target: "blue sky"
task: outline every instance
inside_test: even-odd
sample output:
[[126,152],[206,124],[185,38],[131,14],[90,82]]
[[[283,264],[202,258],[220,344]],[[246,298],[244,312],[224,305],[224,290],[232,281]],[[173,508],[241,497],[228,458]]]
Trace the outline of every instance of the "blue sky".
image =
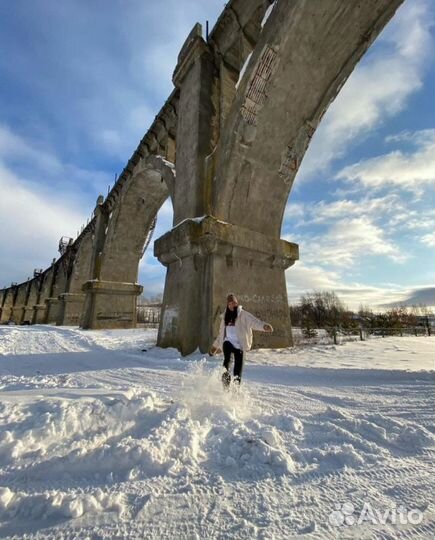
[[[214,24],[224,2],[194,0],[151,2],[140,0],[34,0],[0,1],[0,255],[0,286],[25,280],[37,267],[46,267],[55,255],[59,237],[74,236],[91,214],[98,194],[107,192],[172,89],[171,77],[181,45],[195,22]],[[435,78],[435,8],[432,0],[407,0],[363,59],[324,117],[300,169],[289,200],[281,237],[299,243],[301,260],[286,272],[290,300],[296,300],[302,292],[314,289],[334,289],[349,306],[357,308],[360,303],[375,305],[401,300],[435,284]],[[163,290],[165,270],[152,256],[152,243],[141,263],[140,280],[149,296]],[[172,227],[172,209],[169,202],[162,206],[154,239]]]

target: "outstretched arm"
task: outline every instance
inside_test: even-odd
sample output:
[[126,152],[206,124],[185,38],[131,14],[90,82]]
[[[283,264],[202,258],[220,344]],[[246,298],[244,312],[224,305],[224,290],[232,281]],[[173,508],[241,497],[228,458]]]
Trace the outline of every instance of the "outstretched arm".
[[248,312],[244,311],[244,312],[248,319],[249,323],[253,330],[268,332],[273,332],[273,328],[270,324],[263,321],[255,317],[255,316]]

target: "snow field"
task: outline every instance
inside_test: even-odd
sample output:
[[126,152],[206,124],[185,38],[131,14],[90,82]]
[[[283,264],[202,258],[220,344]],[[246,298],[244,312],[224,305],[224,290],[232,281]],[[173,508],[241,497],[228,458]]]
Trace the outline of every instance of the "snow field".
[[[434,538],[433,460],[435,445],[433,414],[433,371],[361,370],[361,353],[393,346],[392,341],[382,340],[363,348],[354,344],[328,349],[329,367],[303,368],[304,358],[314,358],[311,348],[299,352],[295,366],[295,353],[278,351],[253,351],[245,367],[245,382],[241,387],[225,393],[220,385],[220,360],[210,360],[197,353],[181,360],[176,351],[154,348],[152,333],[120,332],[84,333],[76,329],[38,328],[15,329],[7,347],[0,337],[0,441],[0,537],[30,538],[369,538],[378,533],[387,538]],[[419,529],[387,524],[380,528],[370,525],[338,529],[327,520],[337,503],[352,502],[357,510],[366,501],[383,508],[401,504],[424,512],[425,520]],[[330,366],[341,365],[345,357],[353,366],[347,370]],[[50,352],[54,342],[65,352]],[[21,355],[8,353],[10,343]],[[419,337],[424,356],[427,341]],[[401,349],[416,347],[404,340]],[[403,350],[390,364],[395,368]]]

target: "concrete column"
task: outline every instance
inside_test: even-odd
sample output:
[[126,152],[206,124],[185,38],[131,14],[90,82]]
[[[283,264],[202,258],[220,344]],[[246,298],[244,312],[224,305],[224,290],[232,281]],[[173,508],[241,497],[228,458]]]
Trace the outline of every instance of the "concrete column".
[[0,322],[1,320],[1,316],[3,308],[3,304],[6,296],[6,289],[2,289],[1,291],[0,289]]
[[173,80],[180,93],[178,111],[176,172],[175,193],[173,204],[174,208],[174,226],[186,218],[205,215],[210,212],[209,205],[211,194],[211,188],[206,181],[205,160],[212,152],[217,140],[219,124],[219,103],[218,92],[219,84],[211,52],[207,44],[202,37],[202,30],[201,25],[197,24],[190,33],[178,57],[178,63],[174,73]]
[[47,311],[46,322],[49,324],[58,324],[60,316],[61,305],[59,296],[64,293],[67,285],[67,269],[65,266],[63,258],[60,258],[57,262],[54,268],[54,274],[52,288],[50,297],[45,299],[45,303],[47,306]]
[[[136,297],[142,293],[143,288],[136,283],[117,281],[110,281],[106,279],[100,279],[105,277],[102,271],[103,263],[103,252],[106,240],[106,231],[108,223],[108,218],[103,207],[102,197],[98,202],[95,211],[96,219],[94,239],[91,261],[91,279],[82,285],[82,290],[85,295],[85,305],[82,322],[83,328],[101,329],[106,328],[135,328],[137,319],[136,312]],[[120,257],[118,263],[121,267],[124,261]]]
[[36,303],[33,308],[34,312],[33,315],[32,324],[47,324],[47,304],[46,300],[52,296],[52,292],[55,275],[55,267],[56,259],[53,259],[50,267],[45,271],[41,277],[41,282]]
[[28,293],[31,282],[29,281],[19,285],[18,288],[13,308],[12,309],[11,319],[15,322],[15,324],[19,325],[23,322]]
[[79,326],[82,318],[86,295],[83,293],[64,293],[59,296],[60,306],[60,313],[58,323],[58,325],[65,326]]
[[109,217],[106,212],[103,205],[104,201],[104,197],[100,195],[97,200],[97,204],[94,211],[95,219],[95,228],[93,237],[89,273],[90,281],[86,282],[82,285],[82,291],[85,295],[84,305],[80,324],[84,329],[95,328],[94,321],[99,310],[97,294],[98,294],[98,288],[93,286],[100,281],[101,273],[101,268],[102,254],[106,237],[106,231]]
[[258,334],[255,338],[254,346],[284,347],[292,344],[292,339],[284,272],[298,257],[297,246],[257,232],[215,219],[211,193],[214,180],[212,158],[219,134],[219,128],[224,122],[234,96],[236,75],[219,60],[219,74],[208,44],[201,38],[201,26],[196,24],[181,50],[173,79],[180,92],[178,115],[176,174],[174,209],[174,228],[154,243],[154,254],[167,268],[166,281],[158,339],[158,346],[178,348],[184,354],[189,354],[199,347],[202,352],[206,352],[218,330],[220,312],[224,311],[227,292],[234,292],[247,309],[274,326],[275,331],[272,335]]
[[12,286],[6,290],[5,297],[4,297],[2,310],[1,315],[0,324],[4,324],[10,321],[12,316],[12,310],[14,305],[17,288],[16,286]]
[[85,312],[90,321],[92,321],[92,326],[84,326],[84,328],[100,329],[115,328],[134,328],[137,322],[136,309],[136,297],[142,293],[143,287],[137,284],[94,280],[85,283],[83,287],[86,297],[92,299],[90,311]]
[[90,230],[81,240],[73,259],[71,263],[66,292],[61,294],[59,298],[61,306],[58,325],[79,326],[82,318],[86,296],[82,289],[85,282],[89,279],[91,270],[92,246],[92,234]]
[[29,324],[33,324],[34,310],[35,306],[38,302],[38,298],[42,282],[42,275],[36,274],[30,283],[29,290],[26,302],[23,321]]
[[292,338],[284,271],[298,259],[298,245],[268,237],[260,233],[228,224],[209,216],[200,220],[188,219],[155,242],[154,254],[167,268],[167,274],[158,339],[159,347],[177,347],[185,356],[198,348],[203,352],[208,351],[213,337],[217,335],[220,320],[219,315],[224,311],[227,292],[234,292],[243,306],[258,317],[272,324],[275,330],[273,334],[255,334],[254,347],[284,347],[292,345]]

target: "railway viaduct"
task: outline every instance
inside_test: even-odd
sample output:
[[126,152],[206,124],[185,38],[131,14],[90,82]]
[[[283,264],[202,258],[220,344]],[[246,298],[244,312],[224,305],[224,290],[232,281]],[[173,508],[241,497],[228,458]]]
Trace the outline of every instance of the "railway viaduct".
[[283,347],[292,344],[292,339],[284,271],[298,259],[298,245],[279,239],[284,211],[296,174],[319,121],[364,53],[393,15],[403,0],[230,0],[212,30],[204,39],[201,25],[195,25],[181,49],[173,76],[174,89],[106,198],[100,196],[91,219],[76,240],[60,241],[60,255],[47,269],[35,271],[33,278],[0,291],[0,322],[79,325],[86,329],[130,328],[136,325],[136,300],[143,288],[137,283],[139,262],[154,230],[157,211],[170,196],[174,211],[173,228],[154,242],[154,254],[167,269],[158,346],[176,347],[185,355],[197,349],[207,351],[215,334],[228,290],[237,293],[245,307],[273,325],[275,333],[256,335],[256,347]]

